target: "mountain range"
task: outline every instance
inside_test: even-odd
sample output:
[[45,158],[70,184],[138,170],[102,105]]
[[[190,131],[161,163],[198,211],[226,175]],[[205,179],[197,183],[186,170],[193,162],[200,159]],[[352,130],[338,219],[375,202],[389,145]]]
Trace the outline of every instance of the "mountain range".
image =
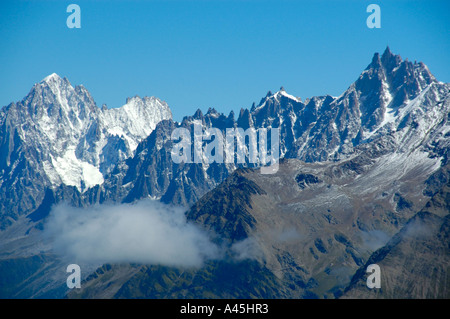
[[[235,114],[225,115],[211,108],[204,114],[200,110],[178,122],[174,121],[168,105],[156,97],[130,97],[121,108],[99,108],[84,86],[74,86],[54,73],[36,84],[22,101],[3,107],[0,111],[0,283],[0,297],[62,297],[67,295],[64,272],[51,280],[66,261],[55,253],[42,234],[52,207],[63,202],[75,207],[136,203],[145,199],[183,207],[187,220],[205,230],[216,244],[228,248],[226,258],[208,261],[199,269],[184,269],[171,266],[128,263],[93,266],[84,279],[81,290],[71,291],[67,296],[73,298],[183,298],[367,298],[449,298],[450,283],[448,279],[449,233],[448,221],[450,84],[437,81],[425,64],[404,60],[387,48],[382,55],[375,53],[370,63],[357,79],[338,98],[328,95],[302,99],[289,94],[282,88],[275,93],[269,92],[256,104]],[[173,163],[171,156],[173,130],[186,127],[193,134],[193,125],[201,125],[203,129],[216,128],[225,133],[227,128],[280,128],[280,169],[275,175],[262,175],[252,163]],[[382,266],[382,289],[372,291],[364,285],[365,269],[371,262]],[[246,244],[251,254],[246,257],[233,255],[233,246]]]

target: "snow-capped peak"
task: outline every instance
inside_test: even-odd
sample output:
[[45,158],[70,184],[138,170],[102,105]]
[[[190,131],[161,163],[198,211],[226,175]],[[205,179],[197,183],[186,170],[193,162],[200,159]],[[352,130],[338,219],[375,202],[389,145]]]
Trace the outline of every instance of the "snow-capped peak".
[[269,99],[278,99],[282,96],[286,97],[296,102],[300,102],[300,99],[294,96],[287,93],[283,86],[277,92],[273,94],[269,94],[266,96],[266,100]]
[[52,79],[58,79],[62,78],[58,75],[59,74],[53,73],[49,75],[48,75],[44,78],[43,78],[41,82],[47,82],[51,80]]
[[127,99],[127,104],[119,108],[102,109],[98,107],[86,88],[80,85],[74,88],[67,78],[62,78],[55,72],[46,77],[40,82],[35,84],[30,92],[24,99],[13,106],[18,117],[17,122],[28,124],[17,127],[18,132],[24,144],[34,149],[45,150],[35,162],[42,165],[43,175],[47,176],[50,183],[55,186],[62,183],[75,186],[82,191],[89,187],[103,182],[103,174],[107,173],[118,162],[132,155],[139,142],[150,134],[160,120],[173,118],[171,112],[166,103],[154,97],[147,97],[141,98],[137,96]]
[[57,73],[52,73],[46,77],[40,82],[33,87],[38,87],[44,90],[48,88],[52,91],[52,95],[56,97],[61,104],[67,104],[66,102],[61,100],[66,100],[69,96],[73,94],[74,89],[70,83],[67,78],[61,78]]
[[60,76],[58,75],[59,74],[53,73],[49,75],[42,80],[41,83],[44,82],[49,82],[53,80],[53,81],[58,80],[62,80]]
[[280,95],[288,98],[295,101],[296,102],[301,102],[300,98],[295,97],[295,96],[289,94],[283,89],[285,88],[281,88],[280,91],[279,91],[274,95],[280,96]]
[[133,151],[137,147],[137,143],[144,137],[148,136],[154,129],[159,122],[164,119],[172,119],[172,114],[167,103],[155,97],[147,97],[141,98],[137,95],[131,98],[127,98],[126,104],[119,108],[104,109],[102,112],[105,122],[105,126],[107,130],[111,135],[124,136],[130,136],[128,140],[130,147]]
[[259,105],[252,110],[255,111],[264,107],[269,100],[275,100],[279,101],[280,97],[285,97],[295,102],[300,103],[301,99],[292,95],[287,93],[284,88],[285,87],[281,87],[279,91],[272,93],[270,90],[267,94],[261,101]]

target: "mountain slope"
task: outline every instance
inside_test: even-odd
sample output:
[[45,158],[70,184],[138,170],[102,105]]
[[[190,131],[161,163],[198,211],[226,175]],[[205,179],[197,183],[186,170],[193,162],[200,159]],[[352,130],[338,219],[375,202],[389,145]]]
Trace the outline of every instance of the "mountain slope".
[[230,299],[239,298],[247,299],[254,298],[285,298],[289,296],[280,288],[278,279],[264,267],[254,261],[245,261],[237,263],[233,261],[211,261],[200,269],[181,269],[155,265],[151,266],[125,265],[105,265],[99,268],[82,284],[82,289],[70,291],[67,297],[71,299],[90,298],[116,298],[120,299],[141,298],[159,299],[174,298],[180,299],[185,298],[195,299],[204,298],[226,298]]
[[[255,171],[237,172],[239,178],[231,176],[227,181],[197,202],[187,213],[188,218],[232,241],[250,239],[262,255],[257,258],[283,282],[285,287],[291,287],[290,294],[297,297],[312,294],[328,298],[338,296],[358,267],[362,266],[372,252],[381,246],[405,224],[409,218],[425,204],[426,198],[422,193],[426,186],[425,181],[434,167],[433,161],[418,163],[416,167],[408,167],[401,176],[392,174],[390,170],[380,171],[388,155],[381,152],[377,157],[375,153],[360,156],[351,160],[334,163],[309,164],[293,160],[283,161],[277,174],[269,177],[259,174]],[[237,194],[246,187],[259,191],[245,192],[250,198],[242,198]],[[231,203],[225,206],[220,203],[227,200]],[[239,207],[239,211],[231,209],[227,207]]]
[[[380,169],[384,164],[384,158],[390,155],[380,150],[345,161],[333,163],[305,163],[295,159],[283,160],[277,173],[273,175],[264,175],[253,169],[239,169],[213,190],[201,198],[186,214],[188,219],[209,231],[213,240],[228,251],[226,259],[208,262],[202,268],[189,270],[169,267],[150,267],[138,265],[113,266],[84,282],[82,291],[69,293],[70,298],[98,298],[107,292],[109,297],[125,298],[224,298],[235,297],[332,298],[339,297],[349,284],[354,273],[367,262],[372,253],[384,245],[423,207],[427,200],[423,193],[426,188],[426,181],[436,161],[417,163],[416,167],[408,167],[400,178],[387,170],[380,174]],[[220,292],[207,284],[212,280],[216,283],[227,282],[228,275],[217,270],[231,262],[239,270],[239,276],[250,276],[256,269],[266,275],[264,294],[255,294],[250,292],[261,289],[262,281],[235,282],[231,291],[229,287]],[[104,287],[104,282],[114,288],[110,291]],[[379,179],[371,178],[376,171]],[[386,182],[379,184],[380,179]]]
[[81,85],[73,87],[66,78],[62,79],[57,74],[52,74],[33,86],[30,92],[22,101],[8,105],[0,110],[0,227],[4,228],[20,215],[31,211],[40,204],[45,189],[63,184],[77,187],[81,192],[92,186],[103,183],[105,174],[119,162],[132,155],[138,143],[152,131],[158,122],[164,119],[171,119],[172,116],[167,104],[156,98],[143,98],[135,97],[127,100],[127,104],[117,109],[98,108],[89,92]]
[[[450,267],[450,184],[447,183],[440,191],[436,193],[420,212],[413,216],[401,230],[383,247],[373,253],[368,260],[366,264],[357,271],[345,291],[343,298],[402,298],[427,298],[431,299],[442,298],[448,299],[450,295],[450,279],[449,275]],[[376,264],[380,266],[381,274],[381,289],[367,289],[366,284],[366,275],[365,270],[369,264]]]

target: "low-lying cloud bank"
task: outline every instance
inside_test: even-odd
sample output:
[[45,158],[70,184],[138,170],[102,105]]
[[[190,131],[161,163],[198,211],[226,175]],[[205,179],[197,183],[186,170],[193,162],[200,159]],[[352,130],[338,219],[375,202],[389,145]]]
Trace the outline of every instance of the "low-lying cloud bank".
[[197,267],[202,265],[205,260],[219,258],[221,254],[219,248],[211,242],[206,232],[194,224],[187,222],[182,209],[149,200],[145,200],[135,204],[105,205],[98,205],[87,208],[74,208],[64,204],[53,207],[45,227],[45,233],[53,239],[55,251],[78,262],[116,263],[121,262],[131,262],[172,266]]

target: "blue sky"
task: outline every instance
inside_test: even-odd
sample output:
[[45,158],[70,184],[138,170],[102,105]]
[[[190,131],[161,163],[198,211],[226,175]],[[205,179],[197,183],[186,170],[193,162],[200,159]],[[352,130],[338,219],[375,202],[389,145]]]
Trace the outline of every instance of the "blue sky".
[[[68,78],[73,85],[82,84],[89,90],[99,106],[105,103],[110,107],[121,107],[128,96],[157,96],[169,104],[177,121],[199,108],[205,112],[210,107],[227,114],[258,102],[269,90],[276,91],[282,86],[290,93],[303,99],[322,94],[340,95],[359,75],[370,62],[374,52],[383,52],[387,45],[397,54],[412,61],[423,61],[440,81],[450,82],[450,24],[449,20],[450,1],[364,0],[338,1],[313,0],[309,1],[220,0],[110,1],[103,0],[5,1],[0,1],[0,36],[2,45],[0,51],[0,107],[22,99],[34,84],[53,72]],[[66,26],[67,6],[73,2],[81,7],[81,29],[70,29]],[[369,29],[366,25],[367,7],[372,2],[381,7],[381,29]]]

